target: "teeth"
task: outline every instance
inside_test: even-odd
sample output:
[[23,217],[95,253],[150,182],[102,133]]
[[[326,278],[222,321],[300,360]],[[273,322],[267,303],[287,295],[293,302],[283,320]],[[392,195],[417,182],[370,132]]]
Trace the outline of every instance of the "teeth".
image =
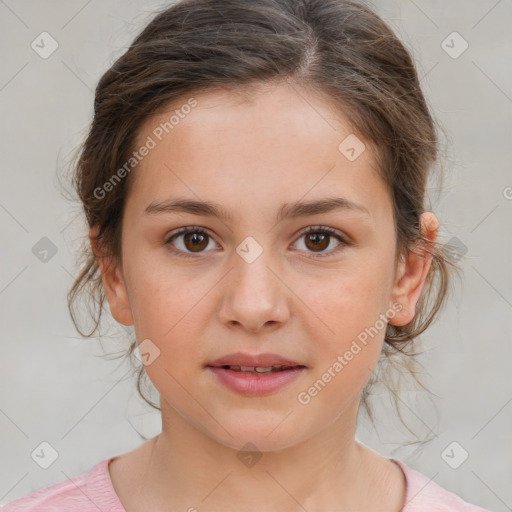
[[[259,373],[263,373],[268,372],[273,370],[273,367],[267,367],[269,368],[261,367],[254,367],[255,371]],[[277,372],[277,369],[276,370]]]
[[262,373],[274,372],[277,371],[290,368],[286,366],[266,367],[239,366],[228,366],[229,369],[235,371],[251,372]]

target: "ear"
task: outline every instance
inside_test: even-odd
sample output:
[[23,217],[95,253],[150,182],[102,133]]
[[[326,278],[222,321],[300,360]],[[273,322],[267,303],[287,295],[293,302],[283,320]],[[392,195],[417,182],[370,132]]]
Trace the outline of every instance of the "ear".
[[90,243],[99,265],[102,275],[102,280],[112,316],[120,323],[124,325],[133,325],[133,318],[128,297],[127,289],[122,270],[118,264],[110,258],[103,255],[96,237],[97,231],[96,227],[90,228],[89,237]]
[[[389,323],[393,325],[400,326],[410,323],[414,318],[418,301],[424,286],[429,271],[431,266],[432,255],[427,252],[427,242],[422,242],[404,259],[400,261],[396,275],[396,280],[393,286],[392,293],[392,304],[400,303],[402,308],[393,318]],[[421,233],[429,242],[433,242],[437,238],[439,223],[435,215],[431,212],[426,212],[421,215],[420,220]]]

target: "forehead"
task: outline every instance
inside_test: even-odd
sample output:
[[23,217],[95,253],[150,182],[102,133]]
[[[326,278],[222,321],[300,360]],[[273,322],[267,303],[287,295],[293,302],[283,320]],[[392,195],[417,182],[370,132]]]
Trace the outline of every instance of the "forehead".
[[[240,89],[222,88],[183,95],[157,114],[147,118],[139,129],[136,147],[140,147],[151,137],[154,146],[137,166],[130,178],[138,198],[145,201],[183,195],[233,204],[250,194],[255,197],[254,205],[270,203],[277,195],[286,196],[290,203],[305,195],[312,199],[336,192],[366,206],[375,217],[390,206],[386,201],[386,188],[377,171],[373,150],[355,134],[348,117],[324,97],[316,95],[289,83],[273,83],[247,87]],[[355,136],[367,148],[352,162],[340,149],[340,143]]]
[[[274,146],[285,147],[287,143],[297,152],[298,148],[296,137],[310,139],[309,149],[313,149],[313,144],[320,138],[324,139],[323,147],[332,144],[336,146],[346,135],[354,133],[354,129],[345,113],[330,100],[325,94],[313,93],[291,82],[283,81],[251,83],[240,87],[219,87],[183,94],[159,109],[159,113],[148,117],[138,129],[137,145],[141,145],[148,135],[152,136],[158,145],[166,146],[170,139],[175,143],[174,148],[179,151],[181,142],[198,147],[202,143],[213,142],[217,145],[235,145],[243,141],[247,143],[240,150],[251,150],[251,141],[269,140]],[[263,157],[265,148],[260,146],[260,153]],[[208,133],[208,139],[203,138]]]

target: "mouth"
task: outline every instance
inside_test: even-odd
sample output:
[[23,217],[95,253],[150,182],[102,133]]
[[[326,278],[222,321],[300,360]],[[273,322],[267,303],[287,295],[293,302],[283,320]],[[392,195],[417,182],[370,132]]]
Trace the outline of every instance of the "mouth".
[[307,366],[284,358],[276,354],[265,354],[253,355],[241,353],[237,353],[220,358],[206,365],[205,369],[215,376],[216,382],[220,383],[228,389],[236,393],[254,397],[266,395],[277,392],[292,382],[307,370]]
[[262,373],[270,371],[282,371],[283,368],[287,369],[301,366],[305,368],[305,365],[293,360],[284,357],[278,354],[268,353],[253,354],[241,352],[228,354],[208,363],[207,366],[214,367],[221,367],[225,369],[231,369],[234,371],[257,371]]
[[231,371],[240,373],[255,374],[262,374],[275,373],[295,369],[302,368],[306,367],[303,365],[291,366],[287,366],[283,365],[266,367],[246,366],[229,365],[213,366],[208,365],[208,367],[214,368],[218,368]]

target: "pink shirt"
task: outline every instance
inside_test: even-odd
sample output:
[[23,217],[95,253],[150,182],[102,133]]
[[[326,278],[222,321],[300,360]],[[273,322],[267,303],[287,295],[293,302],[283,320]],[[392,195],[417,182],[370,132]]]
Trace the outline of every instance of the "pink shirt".
[[[108,458],[98,463],[85,473],[73,478],[73,482],[66,480],[43,488],[11,502],[0,509],[4,512],[126,512],[115,491],[108,470],[108,465],[112,458]],[[457,495],[448,491],[418,472],[409,467],[404,463],[395,459],[390,459],[400,466],[405,475],[407,484],[405,504],[401,512],[490,512],[489,510],[466,502]]]

